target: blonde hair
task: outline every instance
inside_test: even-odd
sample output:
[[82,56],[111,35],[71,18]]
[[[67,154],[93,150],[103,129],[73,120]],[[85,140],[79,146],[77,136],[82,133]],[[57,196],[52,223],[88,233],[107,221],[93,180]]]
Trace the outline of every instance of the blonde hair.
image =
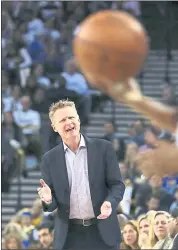
[[139,227],[142,220],[146,219],[149,223],[149,230],[147,242],[147,246],[144,246],[148,249],[151,249],[155,244],[157,241],[156,237],[155,237],[153,228],[154,220],[155,216],[157,212],[152,210],[148,212],[147,213],[140,216],[139,216],[138,220],[138,224],[139,238],[139,246],[142,248],[143,247],[141,243],[140,234],[140,229]]
[[49,109],[49,117],[52,122],[53,117],[55,113],[58,109],[61,109],[65,107],[71,107],[76,108],[75,105],[76,104],[72,101],[70,101],[68,99],[64,100],[61,100],[57,102],[52,104]]

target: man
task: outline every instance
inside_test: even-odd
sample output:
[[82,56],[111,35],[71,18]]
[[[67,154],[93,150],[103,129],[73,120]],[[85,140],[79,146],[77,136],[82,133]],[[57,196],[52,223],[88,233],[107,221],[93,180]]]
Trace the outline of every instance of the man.
[[40,248],[44,249],[48,249],[52,248],[53,234],[53,228],[51,223],[49,222],[45,222],[47,223],[43,223],[39,226],[38,227],[38,236],[40,243]]
[[116,212],[117,207],[123,196],[125,188],[122,180],[115,153],[110,142],[99,139],[90,139],[80,134],[80,121],[74,103],[69,101],[59,101],[51,106],[49,115],[52,125],[54,131],[60,134],[62,141],[59,145],[48,152],[43,156],[41,166],[42,178],[40,181],[42,187],[37,189],[43,204],[44,211],[51,212],[58,208],[55,220],[54,239],[53,247],[56,249],[109,249],[113,248],[117,249],[121,241],[121,233],[118,224]]
[[[103,89],[109,95],[116,101],[125,103],[137,111],[141,113],[150,119],[154,122],[161,128],[170,130],[172,133],[176,133],[176,143],[178,147],[178,108],[170,107],[156,101],[151,98],[142,95],[138,84],[136,80],[131,78],[127,82],[123,83],[114,84],[107,81],[103,79],[104,84],[104,88],[100,87],[102,91]],[[155,174],[163,176],[167,174],[175,174],[178,170],[177,164],[178,160],[178,148],[174,145],[167,142],[162,141],[158,141],[155,146],[155,150],[151,150],[144,153],[140,154],[138,164],[138,166],[146,177],[149,177]]]
[[178,208],[175,208],[171,215],[172,215],[172,217],[169,223],[169,230],[170,234],[173,239],[173,242],[169,248],[170,249],[178,249]]
[[29,96],[23,96],[20,100],[20,101],[22,105],[22,110],[17,110],[13,112],[13,117],[16,125],[21,129],[24,136],[25,145],[25,148],[31,153],[35,154],[38,159],[40,161],[42,148],[40,140],[40,136],[41,120],[39,112],[35,111],[30,108],[31,104],[31,100]]

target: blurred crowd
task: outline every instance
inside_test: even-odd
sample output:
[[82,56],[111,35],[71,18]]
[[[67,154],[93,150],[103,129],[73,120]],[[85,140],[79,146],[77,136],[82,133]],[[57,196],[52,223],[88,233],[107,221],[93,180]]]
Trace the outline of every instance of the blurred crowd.
[[[48,110],[51,103],[63,99],[68,98],[75,101],[83,125],[88,124],[89,114],[107,98],[89,87],[85,78],[76,67],[72,52],[72,40],[85,16],[100,9],[124,9],[141,19],[141,11],[139,1],[108,1],[104,2],[56,1],[3,1],[2,7],[2,111],[2,192],[8,192],[8,180],[14,173],[14,164],[19,161],[16,151],[20,157],[22,170],[26,164],[25,155],[34,155],[38,163],[44,151],[43,142],[41,136],[41,128],[43,124],[43,118],[48,115]],[[138,154],[152,148],[156,140],[163,140],[174,141],[173,135],[166,131],[161,130],[154,124],[148,124],[140,118],[129,126],[127,138],[122,138],[116,131],[117,129],[113,121],[107,121],[104,126],[105,133],[104,139],[111,141],[116,152],[120,169],[126,188],[123,200],[118,207],[118,220],[122,229],[123,241],[121,245],[121,249],[172,249],[173,240],[178,232],[178,177],[168,177],[162,178],[155,176],[146,181],[137,169],[136,162]],[[31,249],[52,248],[53,232],[53,220],[56,212],[50,214],[42,212],[41,201],[35,200],[31,208],[24,208],[17,213],[5,227],[3,231],[2,248],[7,249]],[[163,92],[162,101],[170,105],[176,105],[176,99],[171,86],[166,86]],[[58,140],[51,130],[52,143],[49,147],[55,146]]]

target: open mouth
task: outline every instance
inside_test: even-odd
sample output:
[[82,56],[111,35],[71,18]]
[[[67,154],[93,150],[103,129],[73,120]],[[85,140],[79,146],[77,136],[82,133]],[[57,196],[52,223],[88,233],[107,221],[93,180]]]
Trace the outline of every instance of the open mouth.
[[70,128],[65,131],[68,132],[74,131],[75,128],[73,127],[74,128]]

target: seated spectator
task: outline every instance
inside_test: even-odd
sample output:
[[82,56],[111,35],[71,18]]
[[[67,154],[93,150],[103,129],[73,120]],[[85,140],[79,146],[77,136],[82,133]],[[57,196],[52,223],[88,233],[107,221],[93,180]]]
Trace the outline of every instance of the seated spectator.
[[149,211],[147,214],[143,215],[138,218],[138,222],[139,238],[139,245],[141,249],[152,249],[152,248],[155,244],[155,240],[153,234],[153,223],[154,217],[156,213],[156,211],[151,211],[151,214]]
[[38,228],[38,236],[40,243],[42,249],[52,249],[53,233],[53,227],[51,223],[49,222],[48,222],[41,224]]
[[27,78],[26,87],[24,89],[24,94],[30,96],[30,97],[33,103],[33,98],[34,92],[38,89],[38,85],[36,79],[37,78],[33,75],[31,75]]
[[162,181],[161,177],[155,176],[153,176],[146,182],[140,185],[139,186],[135,197],[136,199],[136,203],[137,209],[146,209],[147,197],[150,197],[151,195],[155,195],[160,197],[160,209],[165,211],[169,211],[170,206],[174,200],[174,198],[167,192],[162,188]]
[[170,236],[171,236],[173,240],[172,244],[170,244],[169,249],[173,249],[176,250],[178,245],[178,205],[177,208],[174,209],[174,211],[172,211],[171,216],[169,223],[169,230]]
[[114,123],[111,121],[107,121],[109,122],[105,122],[104,127],[104,135],[103,139],[106,140],[110,141],[110,142],[114,141],[112,140],[117,137],[116,130]]
[[148,195],[148,198],[146,200],[146,206],[141,209],[138,208],[138,212],[139,213],[135,212],[135,217],[137,218],[141,215],[145,214],[150,211],[158,211],[160,207],[160,200],[159,196],[155,195],[151,195],[150,198]]
[[50,80],[44,73],[44,65],[40,64],[39,64],[35,65],[35,66],[33,70],[33,73],[36,79],[36,81],[39,87],[42,87],[49,88],[51,84]]
[[138,244],[138,238],[139,234],[138,236],[137,222],[133,221],[128,221],[130,222],[127,222],[123,229],[122,235],[123,237],[123,241],[120,246],[120,249],[132,249],[132,250],[136,249],[140,249],[140,248]]
[[45,22],[45,25],[44,32],[47,36],[48,34],[51,38],[51,39],[55,40],[59,42],[60,36],[60,32],[56,29],[55,28],[55,21],[54,17],[49,19]]
[[38,112],[31,109],[30,108],[31,104],[31,100],[29,96],[23,96],[21,99],[21,103],[23,107],[22,111],[14,111],[13,114],[14,119],[16,124],[21,128],[24,136],[26,147],[25,147],[28,151],[28,153],[32,153],[36,156],[39,161],[41,157],[41,151],[40,132],[41,122],[40,115]]
[[48,114],[50,105],[51,103],[51,101],[46,98],[47,96],[47,95],[46,91],[42,88],[37,88],[39,89],[36,89],[33,96],[33,100],[32,109],[37,111],[41,114]]
[[81,117],[81,122],[88,122],[88,117],[91,111],[91,98],[88,85],[83,75],[82,74],[77,72],[77,70],[76,65],[74,60],[70,60],[66,62],[65,73],[64,71],[61,75],[66,79],[66,89],[71,90],[75,92],[80,96],[80,102],[79,100],[78,110],[79,114]]
[[172,243],[173,241],[171,237],[169,235],[168,227],[170,216],[169,214],[161,211],[158,211],[155,216],[154,225],[154,233],[157,239],[157,241],[155,245],[154,244],[153,249],[168,249]]
[[144,135],[144,130],[145,126],[144,121],[141,119],[136,120],[133,124],[134,128],[135,128],[136,136],[133,138],[135,143],[140,147],[140,146],[144,145],[144,137],[143,133]]
[[10,97],[3,98],[4,108],[4,112],[11,112],[15,110],[22,110],[22,106],[20,102],[21,93],[21,89],[19,85],[14,85],[11,92],[12,92]]
[[12,233],[5,236],[5,241],[4,243],[5,249],[10,249],[8,250],[13,249],[22,249],[23,247],[22,241],[20,237],[20,235],[14,234]]
[[44,67],[45,73],[49,76],[54,75],[58,75],[63,71],[64,63],[64,59],[62,54],[60,50],[60,44],[58,42],[54,41],[50,38],[48,40],[48,50],[47,50],[44,62]]
[[33,202],[31,210],[32,216],[32,223],[35,227],[36,228],[41,224],[43,220],[44,214],[42,206],[40,199],[37,199]]

